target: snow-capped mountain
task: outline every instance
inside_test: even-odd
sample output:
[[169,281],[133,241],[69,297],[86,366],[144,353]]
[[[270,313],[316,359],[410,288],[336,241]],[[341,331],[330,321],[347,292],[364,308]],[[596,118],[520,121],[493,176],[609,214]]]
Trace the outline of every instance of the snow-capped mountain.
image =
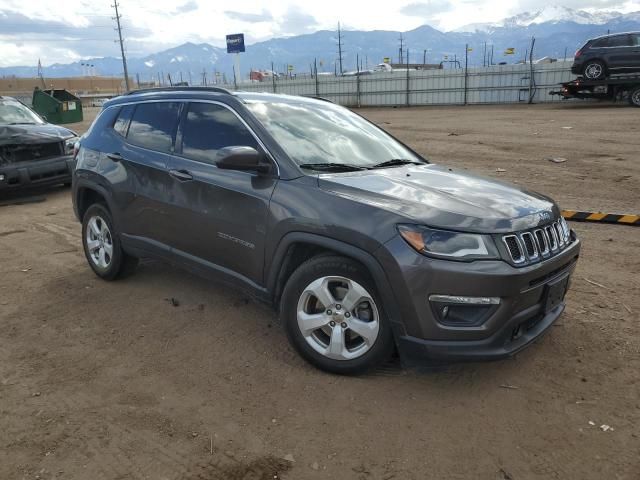
[[[464,58],[465,44],[472,48],[469,54],[469,65],[474,66],[482,65],[486,58],[486,52],[491,49],[494,63],[506,62],[513,63],[522,59],[529,48],[532,36],[536,38],[534,57],[571,58],[572,53],[589,39],[612,32],[640,31],[640,12],[621,14],[613,12],[590,13],[563,7],[547,7],[539,11],[521,14],[492,24],[479,24],[448,32],[442,32],[426,25],[402,33],[406,47],[405,54],[410,51],[410,62],[421,62],[425,57],[428,63],[436,63],[453,57]],[[336,70],[337,32],[324,30],[308,34],[282,38],[275,38],[247,45],[246,52],[240,55],[242,76],[246,78],[250,69],[262,69],[286,72],[291,64],[295,73],[308,72],[316,59],[319,71],[332,72]],[[187,43],[139,58],[128,57],[128,69],[131,76],[144,81],[171,76],[172,81],[186,81],[197,85],[205,78],[233,79],[232,68],[232,56],[227,54],[226,49],[206,44]],[[371,68],[387,56],[397,62],[399,31],[365,31],[343,30],[343,65],[345,71],[354,70],[357,58],[367,68]],[[65,64],[55,64],[44,67],[44,76],[53,78],[85,75],[81,62]],[[120,59],[113,57],[85,59],[93,65],[98,74],[122,76],[122,64]],[[30,77],[37,75],[37,65],[0,68],[0,75]],[[515,49],[515,55],[503,54],[506,48]]]
[[455,29],[456,32],[491,32],[498,28],[509,28],[528,27],[535,24],[570,22],[583,25],[602,25],[614,19],[626,16],[618,12],[612,11],[603,11],[592,13],[582,10],[575,10],[567,7],[556,5],[549,5],[540,10],[532,12],[525,12],[502,20],[498,22],[482,23],[474,23]]

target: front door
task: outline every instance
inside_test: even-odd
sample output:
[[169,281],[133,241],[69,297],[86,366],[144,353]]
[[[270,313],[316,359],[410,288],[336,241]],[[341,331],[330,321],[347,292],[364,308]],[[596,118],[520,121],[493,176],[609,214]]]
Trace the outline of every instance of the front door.
[[184,105],[175,153],[168,164],[173,181],[167,197],[167,206],[173,223],[169,233],[171,245],[176,255],[191,263],[195,262],[206,267],[212,267],[236,277],[241,276],[259,285],[263,284],[264,247],[270,199],[277,180],[275,176],[248,172],[218,169],[214,162],[217,150],[230,146],[250,146],[257,149],[261,148],[257,140],[231,108],[216,103],[192,102]]
[[631,42],[631,46],[628,60],[630,65],[633,68],[629,70],[632,70],[636,72],[640,70],[640,33],[630,34]]
[[607,50],[608,62],[608,67],[614,71],[614,73],[626,73],[632,70],[632,64],[634,60],[633,55],[634,48],[631,44],[631,36],[627,34],[609,37]]

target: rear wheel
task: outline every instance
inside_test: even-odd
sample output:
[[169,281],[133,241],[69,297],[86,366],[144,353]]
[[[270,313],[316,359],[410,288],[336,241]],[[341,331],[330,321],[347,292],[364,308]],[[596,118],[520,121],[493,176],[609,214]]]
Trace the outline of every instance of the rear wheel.
[[628,101],[629,99],[629,103],[633,106],[640,107],[640,85],[635,87],[630,91]]
[[376,366],[388,359],[393,351],[393,339],[389,323],[385,317],[383,307],[367,271],[359,264],[347,258],[338,256],[318,256],[304,263],[291,276],[284,290],[281,301],[281,312],[288,337],[293,347],[310,363],[323,370],[340,374],[357,374]]
[[598,60],[586,62],[583,72],[583,76],[587,79],[592,80],[600,80],[606,78],[606,67],[603,62]]
[[99,277],[106,280],[113,280],[127,275],[133,272],[138,263],[138,259],[127,254],[122,250],[119,236],[115,230],[110,211],[102,204],[94,204],[88,208],[83,218],[82,229],[82,238],[85,255],[90,266]]

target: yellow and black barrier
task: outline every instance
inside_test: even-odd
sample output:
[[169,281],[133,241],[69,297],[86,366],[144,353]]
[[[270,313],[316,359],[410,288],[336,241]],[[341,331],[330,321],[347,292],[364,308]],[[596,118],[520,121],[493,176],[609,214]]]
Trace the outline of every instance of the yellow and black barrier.
[[587,212],[579,211],[563,210],[562,215],[566,220],[584,222],[612,223],[617,224],[635,226],[640,226],[640,215],[634,215],[614,214],[598,212]]

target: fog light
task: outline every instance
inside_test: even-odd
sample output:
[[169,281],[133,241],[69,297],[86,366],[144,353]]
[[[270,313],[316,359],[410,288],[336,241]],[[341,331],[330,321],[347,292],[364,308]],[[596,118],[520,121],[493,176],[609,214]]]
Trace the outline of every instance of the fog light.
[[430,295],[429,300],[433,311],[437,319],[441,324],[449,326],[468,327],[478,326],[485,322],[497,309],[501,299],[497,297],[474,297],[443,295]]
[[4,174],[0,174],[0,181],[4,181],[5,180],[5,176]]

